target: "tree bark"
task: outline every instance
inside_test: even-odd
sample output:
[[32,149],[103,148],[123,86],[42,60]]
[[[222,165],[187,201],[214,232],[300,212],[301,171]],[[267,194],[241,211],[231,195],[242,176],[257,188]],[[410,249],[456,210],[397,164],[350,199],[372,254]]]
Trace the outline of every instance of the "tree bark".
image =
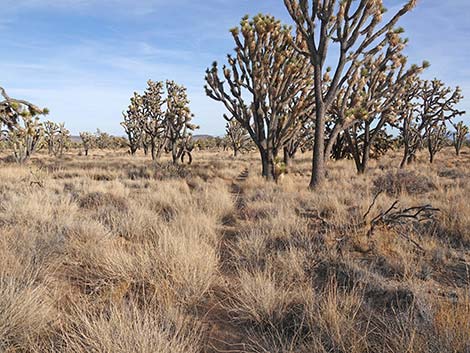
[[315,138],[313,152],[312,173],[309,188],[314,189],[318,187],[323,183],[325,179],[324,154],[324,145],[325,113],[325,109],[323,104],[317,96],[316,122],[315,120]]
[[326,145],[325,148],[324,156],[325,162],[329,160],[331,157],[333,147],[335,144],[341,131],[345,128],[341,125],[336,125],[333,129],[328,140]]
[[[400,169],[404,169],[405,165],[406,165],[407,161],[409,158],[409,148],[407,143],[405,141],[404,152],[403,157],[401,162],[400,165]],[[409,160],[408,163],[409,165]]]
[[270,181],[274,181],[275,179],[275,168],[274,161],[275,157],[272,152],[272,150],[270,154],[269,150],[261,149],[260,148],[260,153],[262,164],[262,175],[266,180]]
[[430,157],[429,160],[431,164],[434,162],[434,153],[430,153]]
[[151,143],[151,152],[152,160],[155,161],[156,159],[156,148],[155,143]]
[[292,158],[287,147],[284,147],[283,152],[283,161],[286,167],[291,167],[292,163]]

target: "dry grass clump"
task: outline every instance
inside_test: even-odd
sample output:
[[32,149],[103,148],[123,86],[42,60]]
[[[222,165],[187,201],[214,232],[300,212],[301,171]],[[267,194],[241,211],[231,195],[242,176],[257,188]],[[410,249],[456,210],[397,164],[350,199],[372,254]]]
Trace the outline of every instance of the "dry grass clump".
[[197,323],[187,318],[176,309],[140,308],[131,303],[121,306],[113,305],[102,312],[96,313],[91,313],[75,307],[70,323],[64,329],[62,333],[64,352],[84,353],[89,352],[99,353],[104,352],[123,352],[162,353],[170,352],[181,353],[195,353],[200,352],[202,347],[201,330]]
[[12,267],[0,269],[0,348],[1,352],[10,350],[19,351],[30,351],[35,350],[49,340],[52,334],[52,327],[58,316],[54,306],[54,301],[50,295],[50,291],[45,284],[38,282],[37,274],[35,270],[30,268],[26,268],[22,271],[12,272]]
[[470,243],[470,204],[468,201],[468,195],[470,192],[470,188],[467,184],[464,188],[458,187],[440,191],[436,196],[436,204],[441,210],[439,229],[438,231],[439,235],[447,239],[451,242],[469,245]]
[[98,209],[102,207],[106,207],[107,206],[119,209],[122,212],[127,211],[128,205],[125,199],[121,197],[115,196],[111,194],[100,192],[93,192],[80,196],[78,199],[78,203],[80,207],[88,209]]
[[[133,157],[101,150],[94,155],[56,159],[38,155],[29,166],[1,165],[0,180],[0,351],[10,352],[254,352],[273,353],[470,352],[468,289],[470,285],[470,210],[468,204],[470,189],[465,182],[468,160],[463,153],[458,161],[441,158],[432,166],[421,164],[401,172],[395,172],[400,157],[392,155],[372,164],[369,173],[357,176],[352,161],[330,162],[327,185],[314,193],[306,191],[310,158],[298,156],[290,173],[277,183],[266,183],[258,174],[256,155],[250,153],[235,160],[225,152],[195,152],[193,166],[174,166],[163,161],[155,165],[140,155]],[[439,209],[434,218],[423,223],[410,218],[399,224],[380,224],[369,234],[371,220],[399,200],[399,208],[430,204]],[[370,207],[378,189],[384,191]]]

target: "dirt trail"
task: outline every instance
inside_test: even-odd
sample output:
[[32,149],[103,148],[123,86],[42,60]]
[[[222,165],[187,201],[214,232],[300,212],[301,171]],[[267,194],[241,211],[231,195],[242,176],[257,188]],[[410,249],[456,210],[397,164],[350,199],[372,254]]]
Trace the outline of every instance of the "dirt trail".
[[[204,320],[207,324],[209,328],[205,353],[225,353],[248,352],[243,333],[232,321],[229,314],[223,304],[227,297],[226,286],[222,285],[218,288],[214,288],[207,312]],[[231,266],[231,249],[239,234],[240,226],[240,220],[246,205],[244,197],[244,183],[249,176],[249,171],[246,167],[237,177],[236,179],[230,182],[230,191],[234,200],[235,206],[235,211],[233,217],[224,224],[220,230],[222,238],[220,245],[220,271],[222,282],[228,283],[233,280],[234,272],[233,266]]]

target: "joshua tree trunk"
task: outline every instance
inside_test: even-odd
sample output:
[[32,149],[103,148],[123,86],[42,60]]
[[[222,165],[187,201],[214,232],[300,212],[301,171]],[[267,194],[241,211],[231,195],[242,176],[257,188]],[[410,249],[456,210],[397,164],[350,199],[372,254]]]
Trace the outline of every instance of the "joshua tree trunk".
[[172,155],[173,164],[178,164],[180,160],[180,158],[184,155],[184,151],[183,147],[178,147],[176,143],[173,143],[171,151]]
[[292,164],[292,160],[295,154],[291,155],[287,147],[284,147],[283,152],[283,160],[286,167],[291,167]]
[[157,159],[156,156],[157,158],[156,153],[156,147],[154,142],[152,142],[151,145],[151,152],[152,160],[156,161],[155,160]]
[[429,138],[428,137],[428,142],[427,140],[428,146],[429,158],[429,162],[432,164],[434,162],[434,158],[436,151],[435,151]]
[[135,155],[136,152],[138,148],[138,146],[133,144],[130,146],[130,151],[131,155]]
[[[324,139],[325,119],[325,108],[323,103],[319,97],[319,94],[321,94],[321,89],[316,89],[316,94],[316,106],[315,137],[313,152],[313,156],[312,171],[311,180],[309,185],[310,189],[314,189],[319,186],[323,183],[325,178],[324,155],[325,149],[324,147],[325,143]],[[320,80],[318,70],[315,70],[316,74],[316,79]],[[315,88],[321,87],[321,80]]]
[[259,148],[262,164],[262,176],[266,178],[267,180],[271,181],[275,180],[275,162],[274,164],[275,157],[272,152],[272,150],[270,154],[269,150],[260,148],[260,150]]
[[342,129],[340,125],[336,125],[332,131],[330,135],[326,145],[325,148],[324,156],[325,162],[329,160],[331,157],[333,147],[335,144]]
[[404,152],[403,157],[400,164],[400,169],[404,169],[405,166],[407,162],[407,160],[409,156],[409,148],[407,143],[405,141]]

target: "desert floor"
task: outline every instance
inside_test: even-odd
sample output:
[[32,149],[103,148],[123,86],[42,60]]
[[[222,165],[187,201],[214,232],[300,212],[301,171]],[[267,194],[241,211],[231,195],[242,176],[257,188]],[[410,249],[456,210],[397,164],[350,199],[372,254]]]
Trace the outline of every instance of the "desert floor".
[[[321,190],[307,191],[310,154],[297,157],[290,173],[277,183],[267,183],[259,177],[258,156],[254,153],[234,158],[227,152],[195,152],[193,165],[176,167],[164,161],[154,164],[143,154],[132,158],[123,151],[92,151],[87,158],[72,150],[59,160],[39,153],[25,167],[0,161],[0,352],[190,352],[470,352],[470,152],[467,147],[459,158],[450,148],[440,153],[432,166],[423,154],[415,164],[399,172],[399,151],[374,162],[366,175],[357,175],[352,161],[329,162],[327,182]],[[428,205],[439,210],[420,212],[418,219],[403,216],[403,209]],[[383,215],[397,201],[396,208]]]

